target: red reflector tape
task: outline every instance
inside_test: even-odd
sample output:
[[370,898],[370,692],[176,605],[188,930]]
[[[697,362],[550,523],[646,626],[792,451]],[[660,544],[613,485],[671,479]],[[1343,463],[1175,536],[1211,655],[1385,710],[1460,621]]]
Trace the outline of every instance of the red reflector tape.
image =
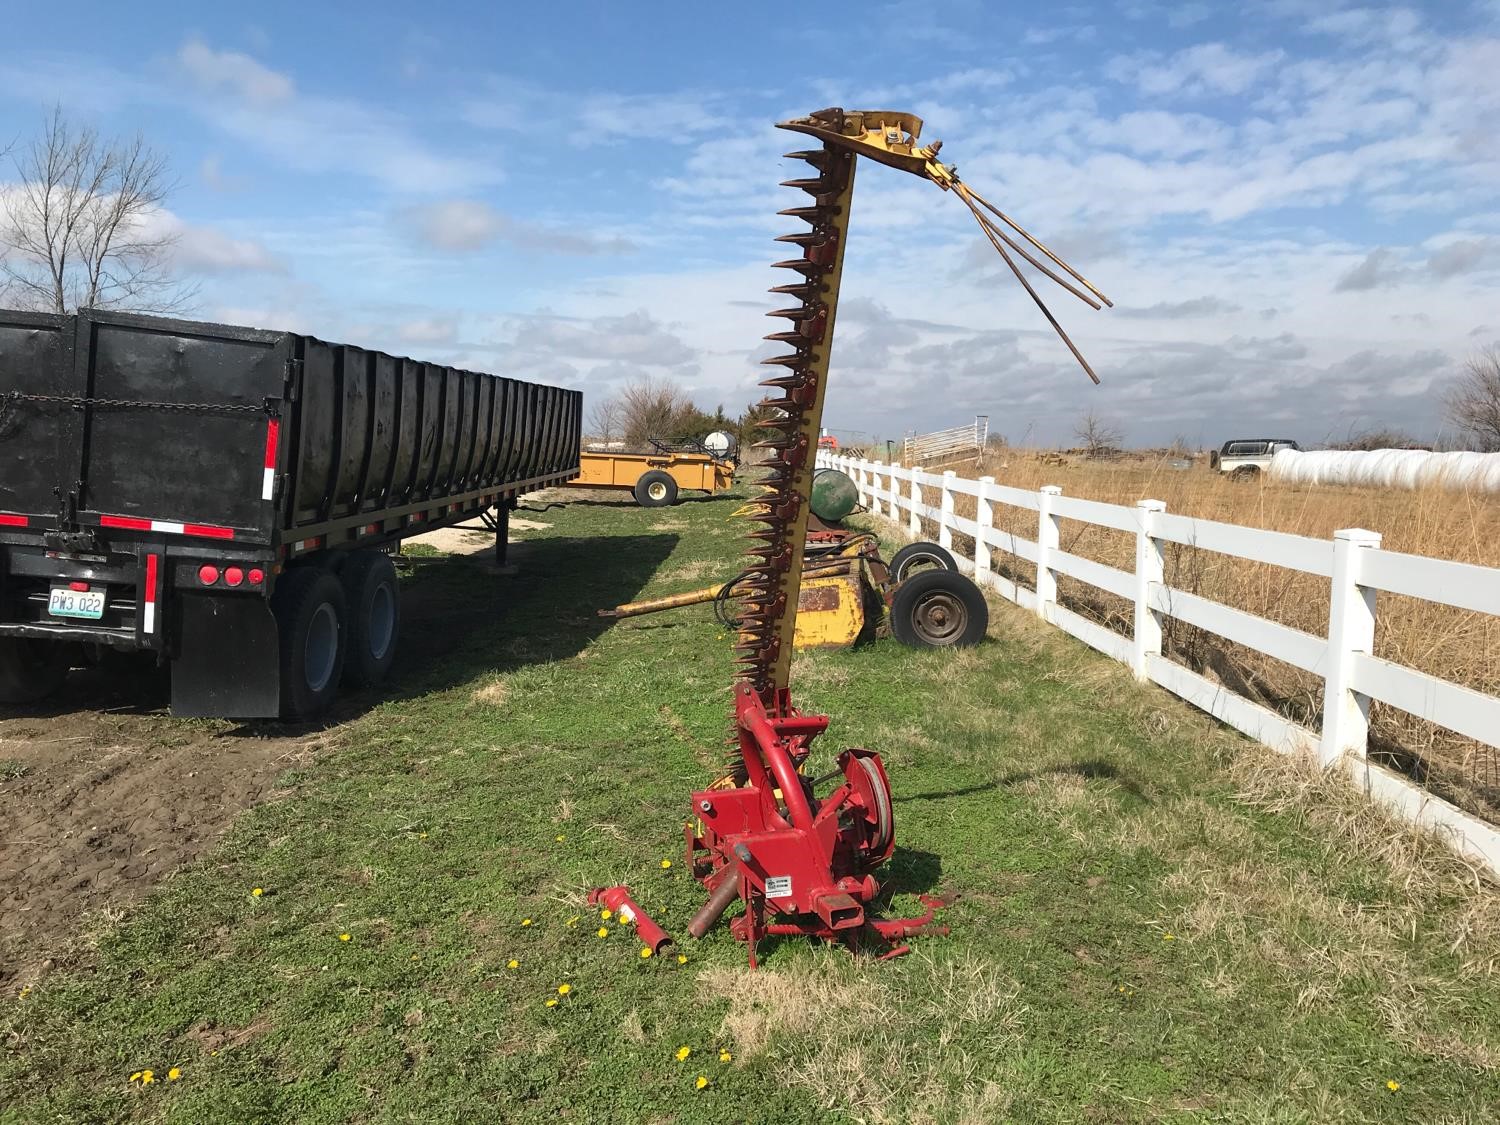
[[182,533],[191,535],[223,539],[233,539],[234,531],[229,528],[210,525],[186,524],[182,526]]
[[269,500],[273,498],[275,469],[279,439],[279,419],[272,418],[268,421],[263,468],[263,485],[262,500]]
[[223,539],[232,539],[235,535],[233,529],[225,527],[112,515],[102,515],[99,521],[101,526],[121,529],[151,531]]
[[152,530],[152,521],[148,519],[107,515],[101,515],[100,520],[100,526],[134,530]]
[[4,513],[0,513],[0,526],[8,526],[23,527],[28,526],[28,517],[24,515]]
[[142,621],[143,631],[149,633],[155,632],[155,613],[157,598],[158,555],[154,554],[147,554],[146,561],[145,587],[143,597],[143,610]]
[[89,589],[89,583],[81,581],[73,581],[68,583],[70,589],[77,592],[87,592]]

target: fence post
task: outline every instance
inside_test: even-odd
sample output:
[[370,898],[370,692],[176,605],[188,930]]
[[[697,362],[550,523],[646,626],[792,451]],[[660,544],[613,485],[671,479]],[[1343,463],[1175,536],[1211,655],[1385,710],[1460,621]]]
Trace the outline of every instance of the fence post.
[[975,537],[975,580],[982,584],[989,584],[991,571],[991,549],[987,534],[993,529],[993,509],[988,490],[995,482],[994,477],[986,475],[979,478],[976,500],[976,515],[977,531]]
[[910,486],[909,492],[911,505],[908,529],[910,535],[914,540],[921,536],[921,520],[920,507],[922,503],[922,493],[917,478],[919,470],[914,466],[911,471]]
[[867,472],[867,489],[869,493],[869,499],[866,505],[873,513],[879,515],[881,508],[879,495],[881,471],[884,461],[874,461]]
[[1137,502],[1137,533],[1135,567],[1132,669],[1137,680],[1148,680],[1148,663],[1150,656],[1161,656],[1163,635],[1162,615],[1151,607],[1152,586],[1164,583],[1164,558],[1161,543],[1154,536],[1156,513],[1165,511],[1166,504],[1158,500],[1142,500]]
[[939,545],[951,551],[952,545],[952,521],[954,514],[953,482],[956,477],[956,470],[944,470],[941,491],[939,531]]
[[1362,761],[1367,753],[1369,698],[1353,688],[1354,655],[1372,653],[1376,614],[1376,589],[1360,585],[1362,551],[1380,547],[1381,534],[1362,529],[1344,529],[1334,532],[1328,639],[1328,654],[1322,731],[1319,754],[1323,767],[1335,766],[1346,753]]
[[1049,485],[1040,488],[1035,586],[1036,590],[1036,615],[1045,619],[1048,607],[1056,601],[1057,592],[1055,576],[1050,567],[1050,555],[1060,547],[1060,525],[1052,510],[1053,499],[1063,493],[1059,486]]
[[890,480],[890,492],[888,498],[888,508],[887,515],[893,522],[899,518],[901,505],[899,496],[897,491],[899,482],[898,477],[898,472],[901,468],[901,461],[894,460],[889,464]]

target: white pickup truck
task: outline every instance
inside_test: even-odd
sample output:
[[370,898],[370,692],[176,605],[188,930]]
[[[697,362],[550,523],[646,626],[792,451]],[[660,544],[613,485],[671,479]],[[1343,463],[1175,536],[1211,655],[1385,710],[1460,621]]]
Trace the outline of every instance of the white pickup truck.
[[1244,480],[1254,478],[1269,467],[1276,452],[1283,449],[1300,450],[1300,446],[1294,439],[1233,439],[1225,443],[1221,449],[1210,454],[1210,466],[1219,472],[1229,474],[1233,479]]

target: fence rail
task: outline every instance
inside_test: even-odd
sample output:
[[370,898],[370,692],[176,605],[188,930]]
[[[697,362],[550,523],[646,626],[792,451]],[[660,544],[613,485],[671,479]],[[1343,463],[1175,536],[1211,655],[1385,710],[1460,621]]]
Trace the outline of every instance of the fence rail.
[[[1377,594],[1383,591],[1500,616],[1500,569],[1381,550],[1379,534],[1361,529],[1339,530],[1330,541],[1170,514],[1160,501],[1144,500],[1131,507],[1067,497],[1054,485],[1033,492],[1000,485],[987,475],[977,480],[824,453],[818,464],[840,469],[854,480],[863,505],[920,538],[924,519],[936,525],[938,543],[952,551],[955,532],[974,540],[973,560],[954,553],[961,569],[995,592],[1132,668],[1138,679],[1155,683],[1274,750],[1314,755],[1325,768],[1343,768],[1362,790],[1410,820],[1444,835],[1459,853],[1500,879],[1500,830],[1368,758],[1369,710],[1372,698],[1494,748],[1500,746],[1500,699],[1373,655]],[[1327,635],[1316,636],[1169,586],[1164,577],[1164,543],[1174,543],[1321,576],[1331,583]],[[1169,616],[1322,677],[1325,689],[1321,731],[1315,731],[1177,663],[1162,652],[1163,623]],[[1126,531],[1137,538],[1133,573],[1065,552],[1060,548],[1060,518]],[[1058,604],[1058,574],[1117,595],[1133,605],[1131,636],[1119,634]],[[993,526],[996,504],[1036,512],[1036,538],[1025,539]],[[1034,591],[995,571],[999,554],[1024,561],[1035,574]],[[955,514],[954,495],[975,497],[976,519]]]

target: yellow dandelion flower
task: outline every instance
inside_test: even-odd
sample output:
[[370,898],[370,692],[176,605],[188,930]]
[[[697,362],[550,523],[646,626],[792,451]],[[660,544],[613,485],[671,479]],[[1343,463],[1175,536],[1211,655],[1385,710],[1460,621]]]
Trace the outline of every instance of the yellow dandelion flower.
[[728,1063],[732,1061],[732,1053],[726,1049],[721,1049],[719,1056],[719,1061],[722,1063]]
[[566,996],[571,992],[571,985],[567,983],[563,983],[558,986],[557,991],[559,995]]
[[684,1045],[679,1048],[675,1054],[677,1061],[685,1061],[691,1054],[691,1047]]
[[173,1066],[175,1067],[170,1068],[167,1074],[167,1081],[175,1081],[180,1079],[182,1075],[181,1068]]
[[137,1083],[142,1077],[142,1072],[138,1071],[133,1073],[129,1077],[129,1083]]
[[515,959],[510,959],[507,963],[507,968],[511,970],[519,969],[519,961]]
[[555,842],[564,842],[565,838],[566,838],[564,834],[560,834],[555,837]]
[[600,914],[600,918],[605,921],[608,921],[612,919],[612,911],[608,909],[601,909]]
[[524,927],[528,927],[533,924],[533,920],[530,918],[526,918],[522,920],[521,925]]
[[1401,1085],[1397,1080],[1392,1079],[1387,1081],[1386,1088],[1392,1092],[1396,1092],[1401,1089]]
[[569,927],[573,927],[579,920],[579,916],[572,916],[565,924]]
[[21,988],[18,994],[18,998],[23,1000],[28,996],[31,991],[31,986],[26,986]]
[[256,886],[250,892],[252,897],[261,897],[264,893],[264,888]]
[[154,1072],[150,1069],[144,1069],[140,1075],[140,1084],[145,1085],[155,1082]]
[[677,957],[677,962],[679,965],[683,965],[687,963],[688,959],[685,954],[679,954]]
[[351,939],[351,934],[346,932],[340,934],[337,939],[342,942],[349,942]]
[[598,937],[603,938],[608,936],[609,931],[607,927],[601,926],[596,932]]
[[660,863],[661,869],[669,869],[672,865],[672,861],[669,859],[663,859]]
[[710,1085],[710,1080],[704,1075],[700,1074],[697,1078],[695,1083],[696,1089],[701,1090]]
[[550,1008],[557,1006],[559,1002],[557,998],[550,998],[546,1000],[545,1005]]
[[648,959],[653,956],[653,950],[648,946],[641,949],[639,955],[643,959]]
[[1175,936],[1169,932],[1163,934],[1163,941],[1170,941],[1175,940]]

